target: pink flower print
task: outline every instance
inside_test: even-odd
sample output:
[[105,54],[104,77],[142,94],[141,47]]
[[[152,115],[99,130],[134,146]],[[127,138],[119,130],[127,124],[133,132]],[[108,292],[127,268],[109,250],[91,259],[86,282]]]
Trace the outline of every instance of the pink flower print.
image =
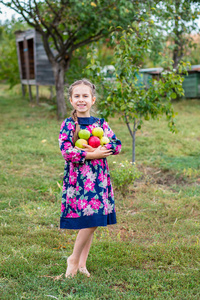
[[[103,128],[104,130],[108,128],[108,123],[106,122],[103,123]],[[105,134],[105,131],[104,132]]]
[[69,183],[73,185],[76,184],[77,180],[77,173],[76,172],[72,172],[69,177]]
[[70,186],[67,190],[67,196],[71,198],[73,198],[74,194],[75,194],[76,190],[75,188],[71,186],[71,188]]
[[72,197],[70,206],[74,209],[76,210],[77,206],[76,202],[76,198],[77,197],[73,198]]
[[76,218],[80,217],[78,214],[71,211],[71,212],[66,215],[66,218]]
[[65,142],[64,145],[64,149],[66,150],[72,147],[71,143],[69,142]]
[[96,177],[95,173],[94,173],[91,171],[87,173],[87,178],[91,180],[93,183],[96,179]]
[[62,150],[61,151],[63,158],[67,160],[68,156],[65,150],[64,149]]
[[66,189],[66,186],[64,180],[63,183],[63,193]]
[[120,153],[121,149],[121,145],[117,145],[115,149],[115,151],[114,155],[116,155]]
[[69,197],[67,195],[66,202],[67,204],[71,203],[71,201]]
[[112,145],[108,143],[108,144],[105,145],[106,148],[109,149],[113,146]]
[[114,195],[113,190],[111,186],[111,196],[113,199]]
[[104,130],[104,136],[109,137],[109,138],[113,136],[113,132],[107,128]]
[[80,186],[76,186],[76,191],[78,192],[80,190]]
[[103,194],[102,198],[104,203],[106,203],[107,197],[106,193],[103,193]]
[[107,202],[104,206],[104,211],[106,216],[108,213],[108,207]]
[[91,135],[92,134],[92,130],[96,127],[94,123],[92,126],[89,126],[86,128],[89,132],[90,130]]
[[64,212],[65,208],[65,206],[62,202],[61,207],[61,212]]
[[88,127],[87,129],[92,135],[92,128]]
[[106,188],[108,184],[107,183],[107,177],[104,177],[103,184],[103,188]]
[[112,213],[113,209],[113,208],[112,204],[108,203],[108,214],[111,213]]
[[99,209],[99,208],[101,204],[101,203],[98,199],[92,198],[90,202],[89,203],[93,209]]
[[67,159],[71,161],[71,162],[75,162],[75,163],[80,160],[81,156],[80,153],[77,152],[77,150],[73,150],[75,151],[71,151],[71,152],[67,154]]
[[70,172],[73,172],[74,170],[74,165],[71,161],[70,163]]
[[94,189],[94,185],[96,185],[89,179],[87,179],[84,185],[85,190],[89,192],[89,191]]
[[86,174],[90,171],[90,167],[87,165],[83,165],[80,169],[81,174],[84,176],[86,176]]
[[102,159],[100,159],[100,163],[102,167],[103,169],[104,167],[104,160]]
[[86,199],[79,199],[78,204],[78,208],[79,210],[83,209],[87,207],[88,203]]
[[66,140],[67,140],[68,137],[66,133],[61,133],[63,134],[59,134],[59,140],[62,142]]
[[84,216],[87,215],[87,216],[95,214],[94,213],[94,212],[90,205],[89,205],[83,210]]
[[61,125],[60,132],[62,130],[65,125],[65,121],[63,121]]
[[102,170],[99,174],[98,178],[102,183],[104,179],[104,175]]
[[74,130],[74,126],[70,123],[69,122],[67,126],[68,130]]
[[111,184],[110,177],[108,175],[107,179],[107,183],[109,187]]
[[93,166],[98,165],[99,161],[97,159],[93,159],[92,161],[91,159],[91,163]]

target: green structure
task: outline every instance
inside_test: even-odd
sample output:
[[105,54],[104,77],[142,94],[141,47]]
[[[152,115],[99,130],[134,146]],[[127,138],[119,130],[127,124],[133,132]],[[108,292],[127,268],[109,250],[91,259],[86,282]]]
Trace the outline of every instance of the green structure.
[[185,78],[183,82],[183,88],[185,92],[185,98],[200,98],[200,65],[193,65],[192,67],[191,65],[191,70],[188,70],[188,75],[184,75]]

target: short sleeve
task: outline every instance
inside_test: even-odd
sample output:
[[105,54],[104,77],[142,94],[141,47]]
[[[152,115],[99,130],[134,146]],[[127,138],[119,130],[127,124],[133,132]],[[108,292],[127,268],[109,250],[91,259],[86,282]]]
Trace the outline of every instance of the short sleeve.
[[113,155],[116,155],[120,153],[121,149],[121,142],[116,136],[112,130],[109,126],[107,122],[103,119],[100,119],[101,125],[104,131],[104,136],[108,137],[110,141],[109,143],[104,146],[108,149],[112,149],[113,153]]
[[85,161],[86,153],[87,155],[86,151],[82,150],[77,150],[79,149],[74,148],[73,137],[75,128],[75,124],[68,118],[66,119],[65,119],[61,125],[59,137],[59,145],[63,158],[67,161],[75,163],[83,164]]

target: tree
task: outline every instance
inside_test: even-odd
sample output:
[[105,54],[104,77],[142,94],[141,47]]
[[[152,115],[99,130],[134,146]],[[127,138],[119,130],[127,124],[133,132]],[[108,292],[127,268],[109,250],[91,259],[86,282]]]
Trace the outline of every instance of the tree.
[[45,50],[48,57],[52,65],[54,73],[56,89],[58,117],[63,118],[66,114],[66,107],[64,95],[64,76],[69,67],[72,58],[75,51],[81,47],[94,42],[108,35],[115,30],[120,25],[126,27],[130,22],[139,17],[139,9],[141,5],[138,1],[116,0],[88,1],[90,0],[58,0],[54,1],[50,0],[34,0],[24,1],[18,0],[6,1],[0,0],[0,2],[9,7],[21,15],[23,19],[32,27],[39,31],[42,36]]
[[[156,20],[161,33],[166,37],[167,49],[169,49],[171,56],[173,60],[173,67],[176,68],[183,57],[187,55],[188,50],[194,47],[194,42],[191,36],[192,32],[196,32],[199,31],[197,22],[200,15],[200,1],[190,0],[165,0],[158,3],[154,10]],[[165,51],[164,48],[163,46],[163,51]]]
[[[143,60],[152,42],[152,38],[154,29],[152,25],[152,20],[148,20],[149,26],[135,22],[128,30],[121,33],[114,37],[117,42],[114,55],[113,64],[115,68],[116,79],[112,82],[107,82],[102,76],[100,63],[92,56],[91,63],[88,67],[88,73],[102,88],[107,93],[106,97],[102,97],[99,104],[99,107],[102,117],[107,118],[116,114],[123,118],[127,126],[132,139],[132,161],[135,162],[135,132],[140,129],[144,120],[157,119],[165,113],[169,127],[172,132],[176,132],[175,119],[175,114],[171,103],[171,99],[176,98],[177,95],[183,95],[182,83],[183,79],[180,75],[173,71],[172,63],[162,71],[160,80],[152,79],[148,87],[141,83],[142,78],[139,73],[139,69],[142,65]],[[184,64],[179,69],[180,73],[188,66]]]
[[28,28],[26,24],[22,23],[19,21],[15,20],[13,17],[11,21],[7,20],[3,23],[0,22],[0,80],[4,80],[5,81],[9,84],[11,89],[15,84],[16,84],[20,82],[19,70],[16,47],[15,36],[14,32],[19,29],[24,30]]

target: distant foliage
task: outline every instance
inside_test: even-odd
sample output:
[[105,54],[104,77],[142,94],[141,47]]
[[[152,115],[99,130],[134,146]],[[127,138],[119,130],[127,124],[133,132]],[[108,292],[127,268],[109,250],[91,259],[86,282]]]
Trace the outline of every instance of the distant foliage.
[[26,24],[19,22],[21,21],[16,21],[14,18],[10,21],[8,20],[3,23],[0,23],[0,81],[3,81],[9,84],[10,88],[11,88],[17,84],[20,83],[20,79],[18,62],[16,45],[15,36],[14,32],[19,29],[23,30],[28,27],[27,26]]

